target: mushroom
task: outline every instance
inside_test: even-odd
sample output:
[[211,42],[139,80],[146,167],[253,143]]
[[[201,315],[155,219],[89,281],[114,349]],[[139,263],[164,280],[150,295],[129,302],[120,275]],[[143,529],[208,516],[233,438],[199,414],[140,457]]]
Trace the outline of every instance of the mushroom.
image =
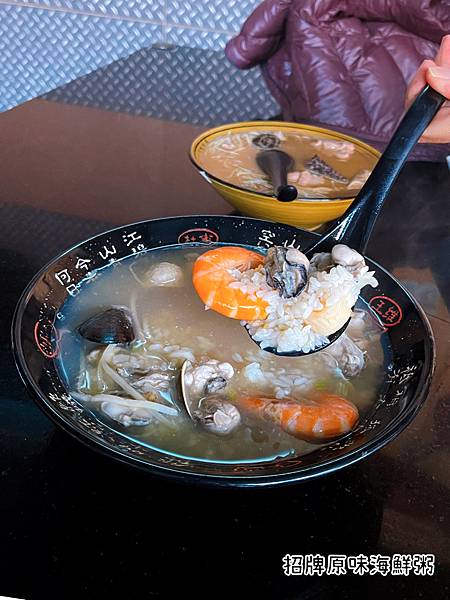
[[268,250],[264,265],[267,284],[271,287],[279,290],[282,297],[287,298],[295,297],[299,295],[306,285],[309,266],[309,261],[303,253],[294,248],[285,248],[281,246],[274,246]]
[[91,316],[78,327],[78,331],[82,337],[93,342],[106,345],[115,344],[124,344],[132,342],[135,338],[133,327],[130,319],[123,310],[115,308],[111,308]]

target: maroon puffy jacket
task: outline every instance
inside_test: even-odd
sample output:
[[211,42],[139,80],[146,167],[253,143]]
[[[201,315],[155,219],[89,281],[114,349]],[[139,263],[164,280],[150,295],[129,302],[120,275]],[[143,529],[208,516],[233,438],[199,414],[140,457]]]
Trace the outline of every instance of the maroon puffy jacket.
[[[378,148],[382,148],[393,132],[404,109],[404,99],[407,85],[422,61],[435,56],[442,36],[450,32],[450,0],[264,0],[246,21],[239,35],[228,42],[226,52],[228,59],[239,68],[246,69],[260,64],[266,82],[271,92],[281,106],[285,120],[319,124],[362,138]],[[440,160],[450,152],[450,144],[419,144],[413,154],[415,159]]]

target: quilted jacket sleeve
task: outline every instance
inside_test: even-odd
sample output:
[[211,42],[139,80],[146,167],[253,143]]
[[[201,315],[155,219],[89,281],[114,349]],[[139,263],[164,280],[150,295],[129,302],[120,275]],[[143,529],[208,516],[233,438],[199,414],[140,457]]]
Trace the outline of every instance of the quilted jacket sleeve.
[[240,33],[229,41],[225,51],[228,58],[236,67],[243,69],[250,68],[270,58],[284,41],[287,20],[292,7],[295,6],[297,12],[308,13],[309,19],[325,22],[340,17],[355,17],[367,22],[376,21],[395,23],[411,33],[424,39],[438,44],[443,36],[450,33],[450,0],[314,0],[265,0],[253,11],[244,24]]
[[227,58],[236,66],[241,69],[250,68],[268,59],[276,51],[283,40],[286,21],[293,0],[264,0],[253,12],[245,22],[239,35],[230,40],[227,45],[225,51]]
[[348,0],[344,9],[344,14],[366,20],[393,22],[397,24],[407,31],[430,41],[439,44],[443,36],[450,33],[450,0]]

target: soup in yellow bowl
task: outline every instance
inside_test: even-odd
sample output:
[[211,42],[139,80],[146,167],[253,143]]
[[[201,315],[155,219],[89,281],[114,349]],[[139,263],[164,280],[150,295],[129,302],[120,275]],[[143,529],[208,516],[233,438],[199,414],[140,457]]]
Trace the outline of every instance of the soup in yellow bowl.
[[[191,147],[190,156],[197,169],[230,204],[243,214],[285,223],[309,229],[313,229],[328,221],[336,219],[343,214],[359,191],[378,160],[379,154],[377,150],[355,138],[327,129],[294,123],[255,121],[225,125],[206,131],[195,139]],[[258,153],[273,148],[284,151],[292,157],[293,163],[288,175],[288,183],[297,187],[298,199],[285,203],[276,199],[270,180],[257,166],[256,157]]]

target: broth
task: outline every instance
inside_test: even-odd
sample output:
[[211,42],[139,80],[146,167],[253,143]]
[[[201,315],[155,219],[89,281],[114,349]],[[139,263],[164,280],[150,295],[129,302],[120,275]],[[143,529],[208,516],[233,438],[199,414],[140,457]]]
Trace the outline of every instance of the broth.
[[[361,343],[367,353],[366,365],[360,374],[350,380],[344,377],[333,358],[325,351],[298,358],[277,357],[261,350],[254,344],[238,321],[224,317],[210,310],[206,311],[192,286],[191,273],[194,260],[205,251],[205,247],[185,245],[149,251],[128,258],[97,271],[94,277],[84,281],[79,294],[63,305],[59,322],[60,346],[59,370],[71,392],[78,390],[90,394],[110,392],[117,393],[117,387],[105,376],[99,380],[96,374],[98,358],[90,354],[99,345],[88,342],[76,333],[78,326],[92,314],[110,306],[126,306],[133,312],[145,337],[145,342],[132,343],[129,350],[132,354],[169,361],[171,374],[176,372],[186,357],[196,360],[206,358],[229,362],[236,373],[225,390],[231,402],[238,402],[240,395],[279,397],[287,396],[300,397],[315,389],[324,389],[352,400],[363,416],[376,399],[383,370],[384,354],[381,339],[383,335],[377,328],[371,330],[371,324],[365,325]],[[269,460],[277,456],[308,453],[316,449],[318,445],[292,437],[271,422],[243,413],[241,426],[227,437],[220,437],[205,430],[181,413],[170,422],[153,422],[144,427],[123,427],[92,406],[90,410],[108,426],[140,442],[176,455],[218,461]],[[181,268],[183,279],[181,287],[160,287],[144,288],[138,281],[148,269],[162,261],[173,263]],[[172,392],[161,392],[162,401],[178,403]]]
[[[292,156],[294,163],[291,172],[299,173],[300,179],[291,181],[299,190],[299,199],[326,199],[355,197],[378,160],[367,150],[349,141],[343,141],[329,137],[320,137],[294,132],[277,131],[272,129],[266,133],[260,130],[241,132],[230,132],[215,136],[204,144],[199,151],[199,158],[203,169],[217,179],[248,190],[272,195],[273,191],[270,181],[258,167],[256,163],[256,154],[262,149],[253,142],[266,135],[276,139],[276,147]],[[315,155],[348,181],[335,181],[325,176],[318,176],[308,171],[307,164]]]

